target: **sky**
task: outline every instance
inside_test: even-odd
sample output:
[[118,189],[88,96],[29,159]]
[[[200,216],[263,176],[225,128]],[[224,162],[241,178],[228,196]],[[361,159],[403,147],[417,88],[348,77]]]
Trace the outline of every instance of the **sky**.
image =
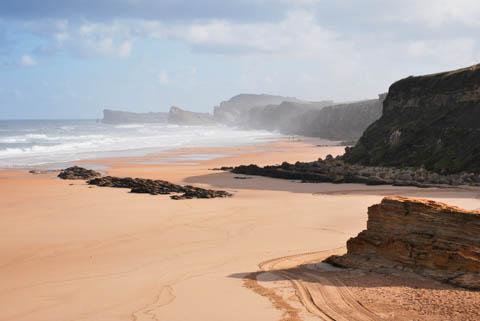
[[0,0],[0,119],[101,118],[103,108],[111,108],[141,112],[152,111],[166,111],[173,105],[195,111],[209,111],[220,102],[240,93],[264,93],[290,96],[313,101],[323,100],[348,101],[375,97],[401,78],[459,68],[478,63],[480,56],[480,3],[476,0],[335,0],[48,0]]

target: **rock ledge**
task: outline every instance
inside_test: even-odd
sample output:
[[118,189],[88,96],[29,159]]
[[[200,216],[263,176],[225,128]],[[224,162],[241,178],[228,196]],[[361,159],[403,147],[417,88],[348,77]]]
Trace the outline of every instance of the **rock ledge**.
[[480,289],[480,212],[466,210],[445,204],[423,199],[414,199],[399,197],[385,197],[380,204],[369,206],[367,228],[356,237],[349,239],[347,243],[347,255],[330,257],[325,261],[337,266],[382,271],[397,269],[416,273],[462,287],[473,289]]

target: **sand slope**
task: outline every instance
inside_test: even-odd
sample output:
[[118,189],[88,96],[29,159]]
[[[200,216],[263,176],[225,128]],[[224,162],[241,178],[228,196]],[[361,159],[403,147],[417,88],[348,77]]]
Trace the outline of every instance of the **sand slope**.
[[[246,276],[257,271],[257,265],[265,260],[308,252],[338,248],[349,238],[365,227],[366,207],[380,200],[383,194],[395,194],[428,196],[467,208],[479,208],[476,190],[418,190],[410,188],[372,188],[356,185],[302,184],[265,178],[235,179],[233,174],[208,171],[213,167],[254,162],[265,164],[284,161],[311,160],[330,153],[341,153],[342,147],[317,147],[314,142],[282,142],[254,147],[185,150],[137,159],[133,158],[96,161],[97,164],[112,166],[108,174],[166,179],[179,183],[186,182],[226,189],[236,194],[230,199],[171,201],[168,197],[133,194],[121,189],[91,188],[83,183],[57,180],[53,174],[32,175],[22,171],[0,171],[0,308],[0,320],[182,320],[281,320],[283,313],[268,300],[243,286]],[[233,155],[208,161],[163,162],[169,158],[190,153],[212,153]],[[299,316],[306,318],[310,314],[303,312]]]

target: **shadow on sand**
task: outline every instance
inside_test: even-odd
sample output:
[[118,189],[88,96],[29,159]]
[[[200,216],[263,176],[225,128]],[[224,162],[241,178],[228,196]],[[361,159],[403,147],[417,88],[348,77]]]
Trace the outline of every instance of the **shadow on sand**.
[[297,281],[328,286],[341,286],[346,287],[369,288],[394,287],[417,289],[429,289],[462,292],[477,292],[479,291],[470,290],[443,283],[439,281],[421,276],[417,274],[406,272],[396,271],[388,273],[382,273],[352,269],[337,268],[325,263],[320,263],[319,268],[315,269],[302,266],[293,268],[251,272],[235,273],[228,276],[232,278],[265,282],[272,282],[282,280],[293,281]]
[[[240,175],[228,172],[214,172],[210,174],[188,177],[183,181],[190,184],[207,184],[214,188],[225,189],[263,190],[266,191],[283,191],[295,193],[326,195],[392,195],[411,196],[432,197],[453,196],[457,198],[478,198],[480,193],[480,188],[459,187],[437,188],[402,187],[385,185],[381,186],[369,186],[361,184],[356,184],[348,183],[344,184],[322,183],[302,183],[298,181],[294,181],[268,177],[245,175]],[[247,179],[240,179],[238,177]]]

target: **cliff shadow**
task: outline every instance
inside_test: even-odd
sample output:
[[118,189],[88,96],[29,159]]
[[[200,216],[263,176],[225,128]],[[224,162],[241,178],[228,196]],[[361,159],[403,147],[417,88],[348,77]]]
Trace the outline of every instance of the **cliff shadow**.
[[346,183],[341,184],[325,183],[303,183],[299,181],[250,175],[236,174],[229,172],[218,171],[207,174],[196,176],[191,176],[184,179],[184,182],[191,184],[206,184],[218,189],[280,191],[296,193],[326,195],[379,195],[381,196],[394,195],[420,197],[445,197],[468,198],[478,198],[480,193],[479,189],[476,190],[472,189],[455,187],[437,188],[402,187],[389,185],[371,186],[362,184]]
[[331,286],[355,288],[379,288],[392,287],[412,289],[426,289],[440,291],[453,291],[475,293],[480,295],[480,291],[471,290],[455,286],[445,283],[413,273],[400,271],[395,271],[382,273],[357,269],[341,268],[337,268],[325,263],[320,263],[324,268],[314,269],[299,267],[284,269],[277,269],[266,271],[262,271],[235,273],[227,276],[231,278],[264,282],[287,281],[296,281],[308,283],[310,285]]

